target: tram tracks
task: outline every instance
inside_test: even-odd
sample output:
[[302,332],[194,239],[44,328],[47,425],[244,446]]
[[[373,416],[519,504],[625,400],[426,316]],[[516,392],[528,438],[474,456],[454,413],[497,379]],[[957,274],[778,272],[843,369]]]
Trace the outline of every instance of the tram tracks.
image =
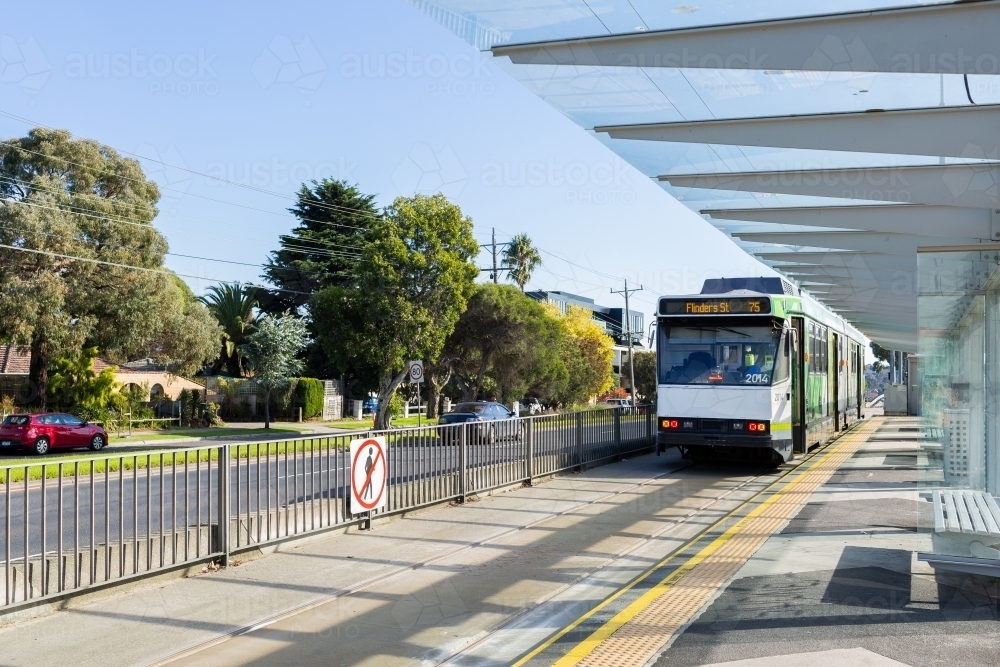
[[[727,498],[757,481],[775,475],[772,470],[746,480],[681,517],[672,521],[640,541],[622,550],[606,562],[568,583],[510,617],[492,629],[482,632],[460,648],[435,661],[424,660],[424,665],[449,665],[455,667],[462,664],[462,658],[488,642],[495,636],[520,621],[546,603],[553,600],[571,588],[619,564],[631,554],[654,541],[673,531]],[[804,469],[839,441],[839,437],[825,446],[816,449],[796,461],[794,466],[779,472],[772,481],[707,527],[672,550],[657,567],[651,568],[633,579],[594,606],[590,610],[547,638],[540,644],[524,654],[514,663],[515,667],[526,664],[560,639],[574,630],[581,624],[639,584],[662,564],[683,553],[706,538],[778,487],[791,476]]]
[[[671,551],[678,554],[702,538],[769,490],[779,484],[803,464],[810,461],[827,448],[822,448],[796,461],[794,466],[786,470],[772,470],[740,479],[736,484],[707,499],[680,516],[670,518],[653,532],[619,550],[606,560],[580,573],[571,580],[522,607],[494,626],[445,647],[431,650],[420,657],[424,665],[459,665],[464,658],[528,616],[573,588],[622,564],[632,555],[709,511],[714,507],[755,484],[765,482],[764,487],[738,502],[737,506]],[[560,517],[573,514],[661,480],[695,468],[703,469],[703,464],[686,464],[646,478],[595,498],[580,502],[525,523],[505,529],[481,539],[407,565],[397,567],[344,588],[320,595],[299,605],[293,606],[193,644],[147,664],[163,665],[194,656],[211,648],[303,614],[339,599],[352,596],[405,575],[450,559],[461,553],[497,542]],[[565,628],[546,641],[547,645],[572,628]],[[594,607],[595,611],[608,603],[606,598]]]

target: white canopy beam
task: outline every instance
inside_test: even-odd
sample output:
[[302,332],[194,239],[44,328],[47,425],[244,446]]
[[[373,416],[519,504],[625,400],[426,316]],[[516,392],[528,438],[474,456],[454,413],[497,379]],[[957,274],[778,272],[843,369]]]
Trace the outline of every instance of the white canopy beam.
[[1000,50],[995,30],[1000,21],[1000,2],[964,2],[894,8],[668,30],[522,44],[509,44],[492,47],[494,56],[508,56],[515,64],[584,65],[731,69],[935,73],[997,73]]
[[1000,163],[988,163],[794,170],[672,175],[661,175],[656,178],[676,188],[691,188],[801,195],[862,200],[989,209],[996,209],[999,202]]
[[896,255],[875,253],[831,251],[823,252],[782,252],[758,251],[755,255],[759,259],[780,270],[791,269],[804,266],[837,266],[850,268],[865,267],[872,267],[913,271],[917,270],[917,262],[916,257],[907,257]]
[[1000,105],[967,106],[829,113],[801,115],[606,126],[594,127],[595,131],[609,134],[612,138],[704,144],[719,144],[932,156],[997,158],[1000,151]]
[[905,234],[845,231],[815,232],[735,232],[731,234],[745,242],[752,242],[814,248],[827,248],[844,250],[873,251],[886,254],[915,256],[918,247],[925,246],[963,245],[978,243],[976,239],[929,237]]
[[700,213],[710,215],[713,219],[747,221],[880,232],[902,233],[936,237],[965,237],[983,240],[1000,239],[1000,214],[991,209],[955,208],[938,206],[903,205],[863,205],[857,206],[803,207],[778,207],[743,209],[703,209]]

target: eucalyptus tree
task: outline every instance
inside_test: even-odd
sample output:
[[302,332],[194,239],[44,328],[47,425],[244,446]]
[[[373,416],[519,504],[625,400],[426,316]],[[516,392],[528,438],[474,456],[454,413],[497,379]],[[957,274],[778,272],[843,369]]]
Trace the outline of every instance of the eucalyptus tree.
[[348,356],[376,370],[379,399],[376,428],[387,428],[391,418],[389,408],[392,395],[407,376],[407,362],[419,358],[431,364],[436,361],[474,289],[478,270],[475,259],[480,249],[473,234],[472,220],[441,194],[431,196],[398,197],[380,219],[372,224],[355,279],[345,286],[329,286],[316,294],[311,303],[313,325],[327,354],[339,364]]
[[[139,163],[98,142],[73,138],[68,131],[35,128],[25,137],[0,141],[0,341],[31,349],[29,379],[37,405],[45,406],[49,370],[57,357],[76,356],[86,346],[97,346],[102,356],[116,362],[149,355],[155,340],[155,356],[168,358],[183,352],[165,330],[186,316],[199,317],[197,310],[188,312],[180,290],[170,289],[174,278],[162,265],[169,245],[153,225],[160,193],[155,183],[147,179]],[[197,327],[205,335],[215,335],[211,328]]]

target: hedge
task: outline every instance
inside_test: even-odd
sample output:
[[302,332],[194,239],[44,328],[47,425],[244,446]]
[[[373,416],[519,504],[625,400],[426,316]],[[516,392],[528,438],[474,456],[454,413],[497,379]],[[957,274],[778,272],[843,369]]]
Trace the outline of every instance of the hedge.
[[316,418],[321,416],[323,412],[324,398],[324,385],[322,381],[312,378],[299,378],[296,388],[298,403],[303,408],[303,417],[306,419]]

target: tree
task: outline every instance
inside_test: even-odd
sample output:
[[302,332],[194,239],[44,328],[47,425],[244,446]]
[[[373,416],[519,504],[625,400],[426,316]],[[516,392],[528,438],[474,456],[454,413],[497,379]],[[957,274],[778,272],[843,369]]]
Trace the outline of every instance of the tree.
[[278,313],[288,309],[306,316],[312,340],[302,356],[310,374],[321,378],[343,376],[348,396],[357,389],[363,394],[377,386],[373,370],[353,358],[339,358],[340,364],[333,363],[318,340],[308,307],[309,297],[327,286],[344,286],[352,283],[369,226],[383,214],[376,208],[374,195],[367,195],[345,181],[326,179],[301,185],[296,203],[289,211],[299,219],[299,225],[288,234],[280,237],[280,249],[272,252],[262,278],[282,289],[260,293],[260,306],[265,312]]
[[652,351],[635,352],[633,360],[636,389],[635,393],[643,399],[647,403],[655,403],[657,386],[656,359],[656,353]]
[[872,366],[877,375],[882,369],[889,368],[889,364],[892,352],[882,347],[873,341],[870,344],[870,348],[876,359]]
[[548,304],[547,309],[558,321],[563,335],[560,354],[568,372],[568,381],[558,397],[559,402],[568,405],[585,402],[606,391],[614,385],[611,364],[614,352],[614,341],[592,317],[591,312],[585,308],[570,306],[564,315],[560,315],[554,304]]
[[154,182],[147,180],[137,160],[125,159],[112,149],[89,140],[74,140],[68,132],[36,128],[26,137],[0,141],[0,340],[31,348],[29,379],[38,405],[46,406],[50,367],[56,358],[78,354],[83,347],[96,346],[107,359],[122,359],[149,352],[149,346],[164,330],[164,302],[155,296],[167,289],[172,278],[161,268],[168,243],[152,225],[159,193]]
[[442,195],[427,196],[418,194],[411,198],[397,198],[382,219],[373,222],[355,280],[344,286],[330,285],[315,295],[310,306],[317,334],[326,352],[335,363],[346,364],[343,357],[350,355],[377,372],[379,402],[375,428],[387,428],[392,420],[389,410],[392,394],[406,377],[408,360],[419,359],[431,362],[437,359],[474,289],[474,281],[479,272],[474,261],[480,248],[473,235],[472,221]]
[[445,349],[436,361],[425,366],[425,373],[430,391],[430,398],[428,402],[427,419],[433,419],[439,416],[441,396],[444,387],[448,385],[453,375],[454,367],[457,357],[447,349],[447,344]]
[[265,428],[270,428],[270,399],[272,390],[288,385],[291,378],[301,372],[303,365],[297,356],[307,344],[307,331],[305,321],[287,312],[280,317],[265,315],[257,322],[253,332],[247,336],[246,341],[241,347],[241,351],[253,373],[257,386],[265,390]]
[[326,179],[301,186],[294,206],[288,210],[301,222],[290,233],[279,237],[280,249],[272,252],[264,271],[263,278],[285,291],[277,290],[270,294],[264,308],[269,312],[296,311],[307,304],[312,294],[327,286],[350,284],[356,272],[367,228],[382,216],[374,202],[375,196],[361,193],[356,186],[348,185],[346,181]]
[[217,321],[221,328],[221,348],[217,362],[212,371],[216,375],[224,366],[231,377],[244,377],[246,373],[241,351],[250,331],[257,319],[255,309],[258,305],[256,288],[238,283],[225,283],[208,288],[209,294],[200,298]]
[[165,288],[158,296],[162,304],[162,329],[150,344],[150,356],[167,364],[171,371],[180,375],[191,375],[217,358],[222,330],[215,317],[195,295],[184,281],[176,276],[172,276]]
[[514,236],[503,252],[503,261],[508,268],[508,278],[517,284],[523,292],[527,283],[530,279],[533,271],[541,264],[541,257],[538,251],[533,245],[531,240],[526,234],[522,233]]
[[457,379],[463,390],[463,400],[476,400],[487,377],[491,377],[502,400],[521,399],[530,387],[543,385],[548,378],[565,376],[559,356],[560,328],[539,303],[525,296],[512,286],[487,283],[478,286],[449,341],[447,349],[454,354]]

